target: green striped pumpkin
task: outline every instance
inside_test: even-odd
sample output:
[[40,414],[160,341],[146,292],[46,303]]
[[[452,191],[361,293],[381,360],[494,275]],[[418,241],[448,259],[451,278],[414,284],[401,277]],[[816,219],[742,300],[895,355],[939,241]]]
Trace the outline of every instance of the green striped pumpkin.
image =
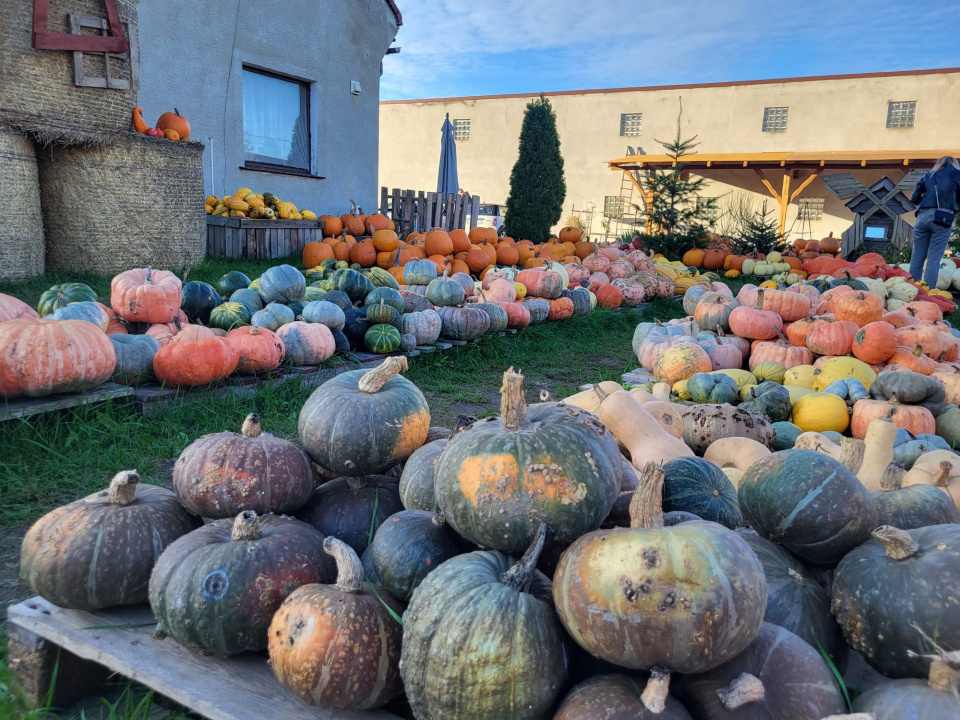
[[229,331],[234,328],[242,326],[249,325],[251,320],[251,312],[246,306],[238,302],[225,302],[213,309],[210,314],[209,323],[210,327],[217,328]]
[[371,267],[367,274],[372,283],[377,287],[384,287],[393,289],[399,291],[400,286],[396,279],[387,271],[379,267]]
[[50,288],[41,295],[38,305],[38,311],[41,317],[52,314],[57,308],[62,307],[70,303],[83,301],[96,302],[97,296],[93,289],[82,283],[65,283]]
[[394,308],[381,299],[379,304],[371,305],[366,306],[365,311],[369,322],[376,324],[393,324],[397,322],[398,314]]
[[388,287],[376,287],[367,294],[364,301],[365,306],[369,307],[378,305],[382,302],[391,307],[399,314],[404,313],[404,300],[399,291]]
[[367,330],[364,336],[364,341],[367,348],[374,353],[389,353],[397,350],[400,344],[401,338],[399,331],[391,325],[382,323],[373,325]]
[[374,288],[373,283],[365,276],[359,272],[351,269],[342,269],[334,272],[330,278],[332,285],[331,289],[339,290],[345,292],[349,297],[352,302],[361,302]]

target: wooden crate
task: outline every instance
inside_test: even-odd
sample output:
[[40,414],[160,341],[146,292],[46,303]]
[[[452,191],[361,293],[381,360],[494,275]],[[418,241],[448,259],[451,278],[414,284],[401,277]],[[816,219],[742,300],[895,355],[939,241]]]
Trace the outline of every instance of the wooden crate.
[[248,653],[222,658],[201,654],[180,645],[170,638],[160,641],[153,638],[155,620],[147,605],[121,607],[92,612],[62,609],[36,597],[8,608],[9,665],[29,694],[43,698],[59,656],[57,688],[71,691],[77,698],[59,696],[56,701],[61,705],[97,692],[97,688],[109,673],[116,673],[147,686],[164,696],[211,720],[242,720],[274,718],[288,720],[400,720],[386,711],[352,711],[323,709],[308,705],[280,685],[268,665],[265,654]]
[[207,232],[206,255],[212,257],[259,259],[272,259],[301,254],[305,245],[312,241],[322,241],[323,220],[262,220],[207,216]]

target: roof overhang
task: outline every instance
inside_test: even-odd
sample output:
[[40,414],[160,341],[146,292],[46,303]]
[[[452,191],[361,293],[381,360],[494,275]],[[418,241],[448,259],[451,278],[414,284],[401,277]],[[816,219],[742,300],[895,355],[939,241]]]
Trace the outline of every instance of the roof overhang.
[[[932,166],[937,159],[944,155],[960,156],[960,149],[948,150],[860,151],[825,152],[771,152],[749,153],[698,153],[680,157],[679,161],[686,170],[695,172],[710,169],[716,170],[794,168],[851,169],[909,169]],[[633,155],[606,162],[612,170],[630,171],[652,169],[668,169],[677,165],[677,161],[669,155]]]

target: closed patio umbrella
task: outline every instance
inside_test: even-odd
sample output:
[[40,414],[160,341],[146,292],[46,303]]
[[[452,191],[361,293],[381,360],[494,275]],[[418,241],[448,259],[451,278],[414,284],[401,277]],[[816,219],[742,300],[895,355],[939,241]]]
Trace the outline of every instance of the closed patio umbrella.
[[440,160],[437,189],[438,194],[445,196],[449,194],[457,194],[459,190],[457,167],[456,147],[454,135],[454,127],[447,114],[441,130],[442,134]]

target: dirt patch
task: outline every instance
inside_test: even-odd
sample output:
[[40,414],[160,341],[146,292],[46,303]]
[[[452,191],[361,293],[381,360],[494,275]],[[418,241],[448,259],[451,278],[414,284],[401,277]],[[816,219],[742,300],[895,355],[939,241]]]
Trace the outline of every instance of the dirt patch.
[[35,595],[30,589],[20,578],[20,551],[23,538],[31,525],[26,524],[21,526],[7,527],[0,527],[0,620],[5,620],[8,607]]

